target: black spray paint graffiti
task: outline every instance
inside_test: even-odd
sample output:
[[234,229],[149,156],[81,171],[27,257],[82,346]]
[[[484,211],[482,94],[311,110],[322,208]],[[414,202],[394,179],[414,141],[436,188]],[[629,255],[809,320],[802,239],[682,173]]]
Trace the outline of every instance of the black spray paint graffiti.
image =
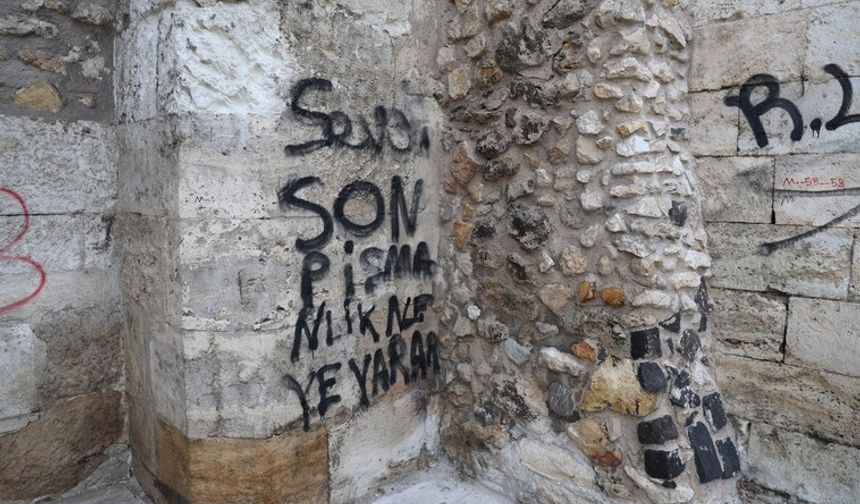
[[[780,96],[781,88],[780,84],[773,76],[766,74],[755,74],[742,85],[738,96],[727,96],[724,100],[725,105],[739,108],[748,122],[760,149],[769,145],[768,135],[764,128],[761,117],[772,109],[783,109],[791,119],[793,127],[790,136],[792,141],[800,141],[804,134],[804,120],[797,106],[791,101]],[[848,124],[860,121],[860,114],[849,114],[853,99],[853,88],[849,77],[838,65],[829,64],[824,67],[825,71],[835,77],[841,86],[842,94],[842,101],[839,109],[835,116],[824,124],[825,130],[832,131]],[[759,87],[765,88],[767,93],[764,99],[756,104],[752,104],[752,93]],[[816,118],[811,121],[809,126],[814,136],[820,136],[822,118]]]
[[375,106],[373,114],[373,128],[364,116],[359,115],[354,122],[347,113],[340,111],[326,113],[306,108],[301,104],[302,98],[311,91],[330,92],[334,89],[330,80],[318,78],[302,79],[292,87],[290,109],[296,117],[306,124],[318,126],[322,137],[297,144],[286,145],[285,152],[288,156],[296,156],[305,155],[326,147],[340,148],[357,151],[365,151],[381,155],[386,145],[395,153],[406,154],[428,155],[430,146],[428,130],[426,126],[419,127],[412,122],[401,109],[393,108],[387,109],[382,106]]
[[[796,104],[789,100],[780,96],[780,84],[773,76],[766,74],[757,74],[748,79],[742,86],[738,96],[728,96],[723,100],[727,106],[740,108],[750,126],[759,147],[763,148],[769,145],[768,135],[764,128],[761,117],[772,109],[781,109],[788,114],[792,122],[792,130],[789,136],[792,141],[800,141],[804,134],[804,120]],[[860,121],[860,114],[849,114],[853,101],[853,87],[848,74],[836,64],[828,64],[823,69],[839,81],[842,93],[841,105],[835,116],[823,124],[826,131],[833,131],[843,126]],[[818,234],[848,219],[860,214],[860,204],[833,219],[811,230],[781,240],[760,244],[762,254],[769,255],[776,251]],[[855,194],[851,189],[842,189],[819,191],[807,191],[775,188],[775,194],[784,197],[825,197],[838,195]],[[821,136],[822,118],[814,118],[809,125],[814,138]],[[764,99],[756,104],[752,104],[752,95],[755,89],[760,87],[765,88],[767,93]]]
[[[362,359],[351,358],[347,363],[359,391],[360,407],[369,407],[369,398],[388,391],[398,381],[398,373],[407,385],[420,379],[427,379],[429,369],[435,375],[439,372],[438,341],[437,333],[412,330],[408,348],[404,337],[414,325],[424,322],[426,312],[433,306],[433,294],[420,293],[401,302],[395,294],[388,298],[385,328],[377,328],[372,316],[377,306],[364,307],[360,301],[353,306],[356,290],[353,267],[348,259],[354,256],[355,244],[352,239],[345,240],[343,248],[347,263],[343,267],[344,295],[342,304],[344,329],[340,331],[333,322],[333,313],[324,299],[316,306],[314,300],[314,285],[324,279],[332,270],[332,261],[322,250],[331,240],[337,223],[349,237],[359,239],[369,236],[384,224],[386,213],[385,199],[380,188],[370,182],[361,180],[350,182],[339,191],[330,211],[325,206],[300,196],[299,191],[322,182],[316,177],[304,177],[288,182],[278,192],[279,206],[285,210],[292,207],[310,211],[322,221],[322,229],[315,237],[295,239],[296,249],[305,254],[302,263],[300,286],[302,306],[296,320],[290,362],[295,363],[300,360],[303,346],[313,353],[323,345],[330,347],[344,337],[370,338],[373,343],[380,343],[382,333],[388,339],[387,353],[381,348],[363,355]],[[365,295],[373,295],[379,285],[405,278],[431,278],[438,268],[425,241],[418,243],[414,251],[409,244],[399,244],[402,229],[408,237],[413,237],[416,231],[424,180],[417,180],[413,185],[411,198],[407,197],[401,177],[395,176],[391,179],[389,203],[391,244],[386,251],[374,246],[366,247],[358,256],[365,279],[363,286]],[[338,362],[325,365],[309,373],[306,386],[302,387],[297,379],[287,372],[283,378],[286,388],[296,394],[302,407],[304,431],[309,430],[311,406],[306,399],[315,380],[318,387],[319,401],[316,406],[317,415],[322,419],[332,405],[340,403],[343,397],[331,392],[344,365]],[[346,212],[347,202],[358,197],[369,198],[374,208],[369,222],[363,223]],[[372,389],[368,395],[368,378]]]

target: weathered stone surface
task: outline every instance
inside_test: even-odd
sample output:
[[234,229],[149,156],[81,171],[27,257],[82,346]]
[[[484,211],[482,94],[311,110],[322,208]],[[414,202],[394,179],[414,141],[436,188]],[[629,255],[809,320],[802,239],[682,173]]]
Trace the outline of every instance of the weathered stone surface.
[[242,439],[220,438],[189,439],[174,428],[159,422],[156,426],[156,453],[161,493],[170,498],[179,497],[189,502],[204,502],[216,504],[239,502],[258,502],[264,504],[278,504],[284,502],[328,502],[328,434],[325,428],[318,428],[306,433],[284,434],[264,439]]
[[798,11],[783,14],[708,25],[699,29],[693,49],[689,83],[691,91],[725,88],[742,84],[752,75],[763,73],[771,74],[781,81],[797,80],[801,75],[803,67],[802,59],[797,56],[804,52],[804,15]]
[[803,77],[815,81],[820,81],[832,78],[824,69],[826,65],[836,63],[849,75],[854,76],[860,74],[860,64],[855,56],[857,49],[860,45],[860,35],[855,28],[855,21],[860,13],[860,6],[855,3],[850,2],[840,5],[818,6],[808,11],[808,21],[805,34],[806,46],[803,62]]
[[582,0],[559,0],[545,13],[542,19],[542,26],[559,29],[566,28],[584,16],[587,11],[585,2]]
[[112,17],[111,13],[105,6],[92,2],[79,2],[70,17],[79,22],[96,26],[108,26],[112,21]]
[[24,62],[39,69],[57,74],[65,74],[65,66],[63,62],[60,58],[45,51],[37,50],[23,50],[18,53],[19,59]]
[[605,427],[601,424],[594,420],[589,418],[584,418],[572,424],[567,429],[567,433],[574,441],[582,452],[591,460],[602,467],[614,468],[621,464],[623,460],[623,453],[616,447],[611,442]]
[[672,417],[668,415],[664,415],[653,420],[640,422],[637,426],[637,438],[641,444],[655,444],[659,445],[678,438],[678,432],[675,422]]
[[626,301],[626,294],[622,287],[606,287],[601,292],[602,299],[607,305],[619,307],[624,305]]
[[547,216],[543,211],[538,208],[515,203],[508,206],[510,215],[508,225],[509,231],[519,242],[524,249],[531,250],[538,248],[548,239],[552,230]]
[[[860,188],[860,176],[855,168],[860,162],[860,155],[852,154],[835,154],[827,156],[813,155],[784,156],[777,158],[775,169],[773,211],[776,224],[823,225],[851,211],[857,205],[856,196],[851,194],[852,189]],[[834,224],[841,227],[857,227],[860,222],[860,217],[855,216]],[[846,191],[845,196],[838,193],[842,190]]]
[[826,300],[793,297],[789,299],[788,322],[785,345],[785,363],[851,376],[860,377],[860,304]]
[[451,172],[453,177],[462,184],[466,184],[472,179],[479,169],[479,164],[472,157],[470,153],[468,143],[462,142],[456,146],[452,160],[452,167]]
[[756,17],[784,12],[796,9],[806,3],[799,0],[725,0],[718,2],[697,2],[691,6],[691,11],[694,21],[697,25],[743,18]]
[[860,481],[857,477],[857,470],[860,466],[860,449],[820,441],[802,434],[776,428],[764,423],[754,423],[751,430],[747,457],[748,475],[774,489],[794,495],[809,502],[817,503],[852,504],[860,493]]
[[517,289],[508,287],[500,282],[494,280],[490,280],[483,283],[478,291],[480,296],[489,306],[515,316],[528,320],[535,320],[539,313],[539,306],[536,298]]
[[562,284],[546,284],[539,289],[538,295],[542,302],[554,313],[560,316],[564,314],[565,308],[573,295],[570,288],[566,285]]
[[770,223],[774,204],[773,195],[774,166],[772,159],[759,157],[706,157],[698,159],[696,169],[700,184],[704,217],[707,222],[735,222]]
[[530,470],[549,479],[569,482],[584,488],[592,488],[594,484],[594,470],[585,460],[576,458],[569,452],[561,448],[525,438],[518,443],[517,451],[522,464]]
[[116,391],[94,393],[74,398],[59,401],[42,414],[39,420],[16,432],[0,437],[0,452],[4,453],[0,461],[0,499],[31,499],[42,495],[66,491],[92,472],[108,457],[103,453],[109,446],[118,440],[123,430],[123,417],[120,404],[121,394]]
[[782,357],[781,347],[784,337],[788,310],[785,302],[779,298],[755,293],[718,289],[711,289],[711,294],[716,306],[713,316],[713,335],[716,340],[715,346],[720,352],[763,360],[781,361]]
[[51,84],[46,81],[40,81],[30,86],[22,89],[14,94],[13,99],[16,103],[26,106],[41,112],[49,112],[56,113],[62,108],[63,102],[56,88]]
[[0,16],[0,35],[19,36],[23,36],[36,35],[50,38],[54,37],[58,34],[58,30],[57,26],[51,23],[37,19],[13,14]]
[[643,390],[638,381],[631,361],[626,359],[619,359],[610,357],[598,366],[593,374],[588,388],[581,404],[581,410],[586,411],[600,411],[609,407],[617,412],[642,417],[646,416],[652,412],[656,406],[656,396]]
[[646,473],[653,478],[666,479],[672,479],[681,474],[686,467],[677,450],[668,451],[664,450],[644,450],[644,465]]
[[667,379],[665,374],[659,365],[659,364],[652,362],[643,362],[638,364],[637,377],[644,390],[651,392],[656,392],[665,389],[667,386]]
[[722,478],[723,474],[721,462],[709,431],[703,422],[698,422],[687,428],[690,443],[694,451],[694,459],[698,476],[701,483],[705,483]]
[[740,117],[740,113],[737,108],[724,106],[723,98],[731,93],[724,91],[690,93],[689,98],[690,151],[695,155],[712,156],[719,156],[736,155],[738,148],[738,133]]
[[[850,231],[834,228],[828,229],[808,238],[780,248],[769,255],[762,255],[762,245],[789,238],[811,229],[806,227],[756,224],[713,224],[708,227],[710,241],[714,276],[712,282],[713,287],[761,291],[772,289],[805,296],[844,299],[847,295],[848,277],[845,273],[850,267],[852,237]],[[816,257],[814,262],[809,261],[809,257]]]
[[860,444],[860,419],[856,414],[860,401],[856,393],[860,386],[860,379],[798,367],[721,354],[716,361],[716,368],[720,370],[716,375],[717,382],[726,399],[726,406],[730,414],[753,421],[763,421],[784,429],[814,433],[820,437],[854,445]]
[[668,504],[684,504],[692,501],[695,493],[691,487],[683,485],[677,485],[673,488],[667,488],[654,482],[647,477],[641,474],[635,469],[629,466],[625,466],[625,472],[635,483],[639,488],[643,490],[652,501]]

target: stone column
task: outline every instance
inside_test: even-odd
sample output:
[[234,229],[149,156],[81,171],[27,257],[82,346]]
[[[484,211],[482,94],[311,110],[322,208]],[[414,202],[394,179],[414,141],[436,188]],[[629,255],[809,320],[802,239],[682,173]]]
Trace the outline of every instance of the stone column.
[[447,108],[452,129],[451,160],[441,218],[451,238],[442,263],[449,283],[446,388],[445,446],[466,471],[509,494],[546,502],[642,502],[736,502],[735,476],[740,472],[738,452],[709,360],[711,302],[706,285],[710,267],[692,156],[687,153],[687,67],[690,31],[680,2],[630,0],[525,2],[465,0],[454,4],[446,44],[439,49],[436,63],[448,82]]
[[122,151],[120,193],[123,211],[121,250],[134,473],[157,502],[350,502],[368,493],[396,468],[405,472],[437,450],[433,402],[427,394],[439,371],[433,278],[437,276],[438,210],[438,109],[429,96],[435,88],[420,75],[433,58],[420,41],[430,39],[437,23],[427,2],[398,5],[373,1],[354,6],[332,2],[224,1],[133,2],[122,40]]

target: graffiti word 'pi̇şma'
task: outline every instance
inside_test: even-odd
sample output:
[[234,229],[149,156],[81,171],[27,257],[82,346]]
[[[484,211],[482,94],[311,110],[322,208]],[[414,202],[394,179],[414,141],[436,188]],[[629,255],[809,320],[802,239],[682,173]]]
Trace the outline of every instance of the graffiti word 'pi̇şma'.
[[292,88],[290,108],[294,115],[306,124],[317,126],[320,130],[320,137],[303,143],[287,145],[284,152],[289,156],[305,155],[326,147],[337,148],[381,154],[387,145],[394,153],[428,155],[430,146],[428,127],[418,127],[401,109],[376,106],[373,113],[373,127],[364,116],[358,115],[354,120],[347,114],[341,111],[335,111],[328,113],[308,108],[301,103],[303,98],[312,91],[330,92],[334,89],[330,80],[319,78],[302,79]]

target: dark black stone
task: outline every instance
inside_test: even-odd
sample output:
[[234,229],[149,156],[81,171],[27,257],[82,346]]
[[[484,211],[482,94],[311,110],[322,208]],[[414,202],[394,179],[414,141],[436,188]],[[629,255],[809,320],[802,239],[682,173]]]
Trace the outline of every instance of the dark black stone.
[[664,373],[658,364],[651,362],[643,362],[638,365],[637,377],[639,382],[643,389],[649,392],[655,392],[665,389],[667,385],[667,379]]
[[674,343],[672,339],[667,337],[666,342],[667,346],[670,352],[670,355],[674,355],[675,351]]
[[643,330],[631,332],[631,355],[632,359],[652,358],[657,358],[662,356],[659,328],[651,328]]
[[520,283],[527,284],[536,284],[536,271],[533,265],[528,263],[518,254],[510,254],[507,259],[507,268],[509,273],[514,280]]
[[669,451],[657,450],[645,450],[644,455],[644,464],[646,473],[653,478],[666,479],[672,479],[681,474],[685,470],[685,465],[681,459],[678,450]]
[[681,328],[681,312],[680,311],[669,317],[658,324],[665,329],[674,333],[679,333]]
[[688,210],[686,205],[684,202],[674,201],[673,199],[671,207],[669,211],[669,216],[672,221],[676,226],[681,227],[685,225],[688,215]]
[[693,362],[697,353],[701,347],[701,342],[697,332],[690,330],[685,330],[681,338],[678,352],[689,362]]
[[702,402],[705,417],[716,431],[722,429],[728,422],[722,401],[718,392],[714,392],[703,397]]
[[688,139],[687,132],[686,128],[680,127],[676,128],[670,128],[670,138],[673,140],[679,141]]
[[552,412],[566,420],[573,421],[576,410],[576,406],[571,388],[558,382],[553,382],[549,385],[548,404],[549,408]]
[[670,480],[666,480],[661,483],[663,487],[670,489],[674,489],[678,486],[677,485],[674,481]]
[[687,428],[690,442],[695,454],[694,458],[697,472],[700,482],[705,483],[722,478],[723,472],[717,452],[708,429],[705,424],[699,422]]
[[683,370],[679,370],[670,366],[666,366],[673,380],[673,385],[678,388],[690,386],[689,385],[691,382],[690,376],[688,372]]
[[494,223],[490,222],[480,222],[475,225],[472,236],[477,239],[481,239],[491,237],[495,235],[495,227]]
[[696,408],[700,406],[701,400],[699,396],[690,388],[685,387],[678,389],[673,388],[673,389],[670,395],[670,401],[674,406],[684,408]]
[[637,427],[637,433],[638,439],[641,444],[662,444],[670,440],[678,439],[678,432],[674,421],[670,415],[665,416],[649,421],[640,422]]
[[700,316],[698,331],[703,332],[707,330],[708,318],[706,314],[702,313]]
[[701,278],[700,286],[695,297],[695,301],[699,309],[702,314],[709,314],[713,312],[714,306],[709,296],[708,288],[704,278]]
[[510,145],[511,139],[501,131],[497,130],[489,130],[478,138],[475,149],[480,155],[487,159],[492,159],[505,152]]
[[507,164],[506,162],[499,160],[494,160],[481,167],[483,178],[487,181],[496,181],[502,178],[514,175],[518,170],[518,166]]
[[736,447],[730,438],[716,441],[716,447],[722,459],[723,465],[723,470],[722,479],[729,479],[741,473],[739,457]]
[[698,411],[694,411],[686,418],[685,422],[685,426],[688,427],[693,424],[699,413]]

